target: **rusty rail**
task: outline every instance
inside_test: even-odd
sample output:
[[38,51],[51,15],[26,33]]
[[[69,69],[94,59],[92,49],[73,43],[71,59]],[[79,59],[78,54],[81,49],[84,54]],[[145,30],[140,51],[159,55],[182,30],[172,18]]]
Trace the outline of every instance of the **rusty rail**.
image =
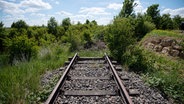
[[70,63],[65,71],[62,76],[59,80],[54,89],[45,103],[46,104],[53,104],[55,100],[56,96],[57,97],[59,93],[59,91],[64,82],[69,71],[77,58],[77,52],[72,59]]
[[114,77],[118,85],[120,91],[121,97],[125,99],[126,102],[125,103],[129,104],[133,104],[133,103],[127,91],[126,90],[126,89],[118,75],[110,60],[106,53],[105,54],[105,58],[107,61],[109,65],[111,70],[112,70]]

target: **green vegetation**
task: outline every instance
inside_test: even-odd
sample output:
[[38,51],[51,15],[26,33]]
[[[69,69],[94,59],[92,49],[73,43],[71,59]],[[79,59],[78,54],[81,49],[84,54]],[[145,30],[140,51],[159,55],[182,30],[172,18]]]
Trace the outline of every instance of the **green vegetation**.
[[[147,84],[153,87],[157,88],[162,91],[162,93],[166,96],[164,97],[172,98],[176,101],[174,102],[184,102],[184,86],[183,88],[184,82],[184,78],[183,80],[184,74],[184,70],[183,72],[184,66],[184,60],[179,58],[175,58],[167,56],[160,54],[155,53],[145,49],[145,48],[140,45],[137,45],[136,48],[131,49],[131,48],[125,53],[125,57],[126,55],[127,59],[125,59],[126,66],[129,66],[130,70],[132,70],[138,72],[143,72],[143,78]],[[143,41],[149,38],[156,37],[172,37],[176,39],[184,40],[184,38],[181,34],[175,33],[171,31],[155,30],[146,35],[142,41]]]
[[[5,28],[3,22],[0,22],[0,102],[13,104],[18,103],[37,103],[41,101],[44,101],[52,90],[55,83],[57,82],[58,78],[54,78],[51,84],[53,86],[46,86],[45,89],[40,87],[40,76],[49,70],[53,70],[63,65],[67,58],[73,56],[74,52],[78,52],[80,56],[91,57],[103,57],[105,52],[112,56],[130,70],[141,74],[145,80],[146,83],[151,86],[160,89],[166,97],[172,98],[177,102],[184,102],[184,81],[183,79],[184,75],[184,61],[179,58],[172,58],[150,52],[140,45],[142,41],[153,36],[171,37],[182,40],[181,45],[184,51],[184,35],[172,29],[179,29],[179,25],[184,19],[178,15],[173,18],[171,18],[169,14],[160,15],[159,4],[154,4],[149,7],[148,8],[145,14],[135,14],[133,10],[137,4],[132,0],[124,0],[121,12],[114,19],[111,24],[104,26],[99,26],[95,20],[92,21],[86,20],[86,23],[82,24],[79,21],[78,24],[72,24],[70,18],[64,18],[60,25],[52,16],[48,21],[47,26],[28,26],[25,21],[21,20],[12,23],[11,28]],[[105,42],[106,44],[100,44]],[[104,48],[108,45],[108,48]],[[154,30],[159,29],[161,30]]]
[[[146,54],[144,54],[148,59],[153,61],[152,65],[154,70],[151,72],[148,71],[147,74],[144,75],[144,78],[147,84],[153,87],[157,88],[162,91],[165,96],[171,98],[172,98],[177,102],[184,102],[184,86],[183,88],[184,82],[184,78],[183,80],[184,74],[183,70],[184,68],[184,60],[180,59],[175,59],[168,57],[160,55],[150,52]],[[146,52],[148,51],[146,50],[145,50]]]
[[[125,4],[122,9],[119,15],[114,19],[113,23],[108,26],[107,31],[105,38],[106,41],[111,54],[114,58],[122,63],[126,68],[127,66],[130,71],[134,71],[142,75],[146,83],[151,86],[159,89],[166,97],[174,99],[175,102],[184,102],[184,86],[183,88],[184,82],[183,78],[184,76],[183,68],[184,70],[184,63],[183,59],[177,58],[171,58],[163,55],[159,55],[155,53],[149,51],[145,49],[140,45],[142,41],[153,36],[160,37],[172,37],[180,40],[184,40],[183,34],[175,32],[170,29],[178,29],[178,23],[184,19],[179,16],[175,16],[172,20],[169,14],[160,15],[160,10],[158,9],[159,5],[158,4],[154,4],[149,7],[144,15],[139,14],[137,15],[132,15],[133,13],[132,9],[134,6],[133,0],[125,0],[123,4]],[[156,29],[164,29],[162,30],[154,30],[156,26]],[[122,11],[130,11],[126,13]],[[167,30],[168,31],[163,31],[163,30]],[[150,32],[151,30],[154,31]]]
[[70,19],[68,18],[64,19],[60,27],[54,17],[51,17],[49,21],[47,27],[33,26],[28,26],[25,21],[21,20],[13,23],[11,28],[4,28],[2,21],[0,24],[0,40],[1,44],[0,55],[0,103],[8,103],[12,104],[21,103],[33,103],[44,102],[52,90],[56,82],[57,82],[58,78],[54,78],[52,84],[53,86],[47,86],[43,88],[40,85],[40,79],[42,74],[49,70],[53,70],[57,68],[62,66],[67,59],[69,57],[73,56],[76,51],[82,56],[101,56],[105,53],[106,49],[101,50],[97,49],[93,49],[96,45],[96,41],[103,42],[104,32],[104,26],[100,26],[94,21],[89,21],[84,24],[78,24],[74,25],[70,23]]
[[113,24],[109,26],[109,29],[107,31],[106,40],[108,44],[108,46],[110,50],[111,54],[115,59],[119,61],[122,60],[122,55],[126,50],[127,46],[132,45],[130,44],[134,44],[135,40],[133,37],[134,33],[132,26],[129,19],[125,18],[121,19],[118,19],[114,20]]
[[124,17],[135,16],[135,14],[133,12],[133,8],[138,4],[134,3],[134,0],[126,0],[123,2],[123,6],[119,14],[119,17]]
[[157,36],[164,37],[170,37],[178,39],[184,39],[184,35],[182,33],[178,33],[174,31],[170,31],[166,30],[162,31],[164,30],[153,30],[152,32],[147,34],[144,38],[143,40],[148,37],[154,36],[157,37]]
[[61,46],[57,44],[53,44],[53,45],[43,48],[40,51],[37,58],[29,61],[30,62],[20,62],[16,65],[12,66],[8,66],[1,68],[0,73],[0,94],[0,102],[3,103],[27,103],[25,102],[32,100],[27,98],[30,93],[33,93],[39,89],[40,79],[40,75],[42,75],[45,71],[50,70],[56,69],[57,68],[64,64],[64,61],[66,61],[69,55],[70,56],[71,56],[68,52],[67,46],[62,45],[63,48],[60,48]]

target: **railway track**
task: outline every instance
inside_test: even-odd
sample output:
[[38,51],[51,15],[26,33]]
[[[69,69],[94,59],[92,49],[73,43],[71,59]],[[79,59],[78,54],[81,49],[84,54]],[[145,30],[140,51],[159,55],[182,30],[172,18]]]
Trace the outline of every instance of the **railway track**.
[[114,67],[113,63],[116,64],[116,61],[111,61],[107,55],[106,55],[102,58],[96,58],[90,57],[92,58],[83,57],[79,57],[76,52],[73,58],[70,58],[66,69],[62,76],[59,80],[54,89],[45,103],[46,104],[98,104],[106,103],[111,104],[131,104],[133,103],[126,89],[118,75]]

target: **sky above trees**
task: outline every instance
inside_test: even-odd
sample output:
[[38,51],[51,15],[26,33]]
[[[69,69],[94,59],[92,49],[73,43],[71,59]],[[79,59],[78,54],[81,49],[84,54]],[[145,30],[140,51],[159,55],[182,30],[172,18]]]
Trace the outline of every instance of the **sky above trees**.
[[[87,19],[91,20],[89,21],[96,20],[98,24],[103,25],[109,24],[112,20],[114,16],[118,15],[121,9],[123,4],[123,0],[0,0],[0,21],[4,21],[3,22],[6,27],[10,27],[12,23],[16,21],[21,19],[25,21],[29,25],[40,25],[44,24],[46,25],[50,17],[55,17],[58,23],[62,23],[60,22],[65,18],[69,17],[71,19],[72,23],[76,23],[79,21],[83,24]],[[176,15],[181,15],[179,16],[184,17],[184,0],[136,0],[134,1],[138,4],[134,9],[135,13],[139,13],[138,12],[142,13],[146,12],[147,8],[153,4],[159,4],[160,14],[170,13],[172,17]]]

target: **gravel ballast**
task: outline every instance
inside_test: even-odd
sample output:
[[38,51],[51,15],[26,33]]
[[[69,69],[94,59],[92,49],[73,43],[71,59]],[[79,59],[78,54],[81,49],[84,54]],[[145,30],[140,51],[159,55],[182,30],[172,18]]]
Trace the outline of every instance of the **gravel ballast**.
[[[145,84],[143,80],[141,79],[140,75],[136,74],[136,73],[123,70],[124,71],[118,71],[118,74],[126,88],[127,89],[134,89],[138,90],[139,94],[137,95],[131,96],[133,103],[138,104],[171,104],[168,100],[163,97],[160,91],[154,88],[152,88]],[[112,78],[108,79],[92,79],[94,80],[86,79],[81,79],[83,80],[77,79],[73,79],[67,80],[62,89],[63,90],[113,90],[117,90],[118,88],[116,84]],[[65,103],[72,104],[105,104],[122,104],[123,102],[120,96],[92,96],[69,96],[59,95],[59,96],[56,101],[55,104],[61,104]],[[100,61],[102,63],[98,64],[98,62],[94,63],[90,61],[90,63],[88,64],[78,64],[74,65],[73,69],[70,71],[69,76],[74,77],[72,76],[79,77],[105,77],[112,76],[111,72],[106,66],[106,64],[104,64]],[[47,72],[41,79],[42,86],[49,84],[49,81],[52,81],[52,78],[56,77],[60,77],[65,69],[61,70],[62,68],[56,70]]]

